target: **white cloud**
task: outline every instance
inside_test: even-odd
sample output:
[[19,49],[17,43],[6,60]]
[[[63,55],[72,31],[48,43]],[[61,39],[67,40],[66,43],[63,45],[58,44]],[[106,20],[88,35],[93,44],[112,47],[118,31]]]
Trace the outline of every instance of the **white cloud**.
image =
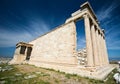
[[110,3],[112,4],[108,6],[108,3],[107,5],[102,7],[97,13],[98,19],[100,20],[101,24],[101,26],[105,29],[106,37],[106,41],[108,49],[115,49],[113,50],[118,49],[120,49],[120,39],[119,38],[120,34],[119,30],[120,32],[120,27],[119,29],[120,26],[118,22],[117,21],[119,18],[119,16],[117,16],[113,15],[114,11],[117,11],[117,8],[120,4],[115,1]]
[[33,20],[35,21],[30,21],[30,22],[27,27],[23,25],[19,26],[14,25],[13,27],[17,27],[13,29],[15,30],[6,30],[9,28],[6,28],[0,27],[0,33],[1,31],[0,36],[0,47],[9,47],[17,45],[15,44],[21,41],[26,42],[28,42],[47,32],[50,30],[47,24],[46,25],[43,21],[37,20]]
[[120,28],[119,30],[120,25],[116,26],[112,26],[114,27],[110,28],[107,30],[109,32],[106,32],[106,40],[108,49],[112,49],[117,50],[115,49],[120,49],[120,37],[119,39],[120,35],[120,31],[119,33]]
[[112,4],[108,6],[104,6],[97,12],[97,16],[100,21],[103,21],[107,19],[111,18],[111,15],[114,10],[120,5],[118,3],[117,5],[114,1]]
[[78,36],[77,41],[77,50],[82,49],[86,47],[86,42],[85,37],[82,37]]

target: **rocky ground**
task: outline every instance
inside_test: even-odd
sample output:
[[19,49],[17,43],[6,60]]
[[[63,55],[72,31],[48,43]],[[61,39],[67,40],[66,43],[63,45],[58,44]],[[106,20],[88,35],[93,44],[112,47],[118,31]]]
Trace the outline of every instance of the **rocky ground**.
[[67,74],[63,72],[52,70],[54,69],[46,69],[37,67],[30,65],[10,65],[2,63],[0,65],[0,84],[115,84],[115,82],[113,78],[114,73],[118,72],[117,71],[116,69],[112,71],[109,75],[104,81],[96,80],[84,77],[81,77],[75,74]]

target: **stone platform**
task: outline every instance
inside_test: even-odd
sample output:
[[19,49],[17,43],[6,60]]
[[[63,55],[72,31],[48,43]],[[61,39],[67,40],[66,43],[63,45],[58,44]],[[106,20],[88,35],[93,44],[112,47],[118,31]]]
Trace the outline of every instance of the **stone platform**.
[[[38,67],[48,68],[61,71],[62,72],[73,74],[75,74],[79,75],[83,77],[87,77],[99,80],[104,80],[111,71],[117,67],[116,65],[112,65],[110,64],[105,66],[99,67],[89,67],[74,65],[63,64],[49,63],[51,62],[47,63],[49,62],[43,62],[31,61],[32,62],[28,62],[28,64],[34,65]],[[27,63],[26,61],[25,63]]]

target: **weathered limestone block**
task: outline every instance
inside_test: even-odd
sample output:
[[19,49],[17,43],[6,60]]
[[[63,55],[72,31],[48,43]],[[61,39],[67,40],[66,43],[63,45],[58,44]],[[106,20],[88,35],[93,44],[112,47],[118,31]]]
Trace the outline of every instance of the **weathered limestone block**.
[[15,64],[20,61],[19,56],[20,51],[20,47],[16,48],[13,58],[9,63],[11,64]]
[[41,37],[40,37],[37,39],[29,43],[34,45],[33,48],[30,61],[40,61],[49,62],[62,63],[73,64],[77,64],[76,58],[74,54],[76,47],[76,42],[75,44],[76,37],[75,39],[76,35],[75,34],[76,30],[74,22],[70,22],[70,23],[65,24],[61,26],[55,30],[52,30],[54,31],[47,33],[49,34],[44,35]]

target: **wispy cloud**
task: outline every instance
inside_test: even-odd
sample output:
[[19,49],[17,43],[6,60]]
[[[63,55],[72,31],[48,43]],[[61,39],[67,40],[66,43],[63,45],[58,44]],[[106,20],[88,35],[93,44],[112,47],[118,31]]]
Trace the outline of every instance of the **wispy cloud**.
[[109,5],[106,5],[102,7],[101,8],[97,13],[98,19],[101,21],[103,21],[112,17],[112,13],[120,4],[118,3],[114,2]]
[[120,26],[119,21],[118,23],[120,17],[115,15],[114,14],[115,11],[117,11],[117,7],[120,6],[120,4],[115,1],[110,3],[112,4],[108,6],[108,4],[102,7],[97,13],[98,19],[100,20],[101,24],[101,26],[105,29],[106,33],[106,40],[108,49],[114,49],[114,50],[116,49],[120,49],[120,37],[119,39],[120,35],[120,31],[119,33],[120,29]]
[[77,39],[77,50],[85,48],[86,44],[86,41],[84,36],[82,37],[78,36]]
[[108,49],[113,49],[115,50],[118,49],[116,50],[120,49],[120,37],[119,39],[120,35],[120,31],[119,33],[120,29],[119,30],[120,25],[118,23],[117,26],[114,26],[114,25],[110,28],[107,29],[106,34],[106,38]]
[[13,28],[12,30],[8,30],[8,28],[5,28],[1,26],[0,29],[0,33],[1,31],[0,36],[0,47],[6,47],[15,46],[15,44],[21,41],[28,42],[47,32],[50,30],[48,25],[46,24],[44,23],[46,22],[39,20],[36,19],[32,20],[31,22],[31,19],[27,25],[29,26],[21,25],[23,24],[19,25],[11,24]]

